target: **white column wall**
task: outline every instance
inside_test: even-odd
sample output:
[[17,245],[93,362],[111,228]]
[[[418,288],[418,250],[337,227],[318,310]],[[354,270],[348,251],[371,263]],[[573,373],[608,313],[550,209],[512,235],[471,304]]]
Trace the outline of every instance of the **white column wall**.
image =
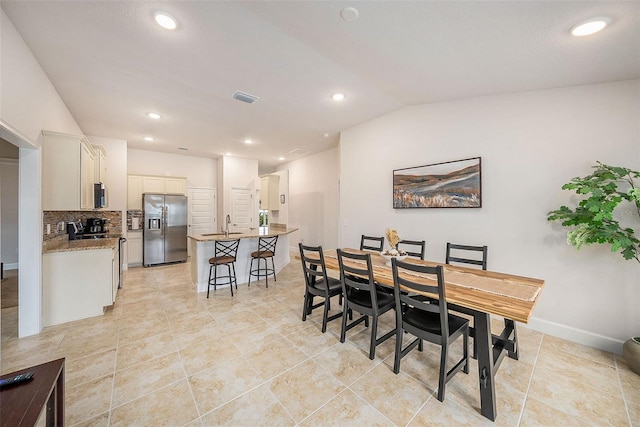
[[[579,342],[619,352],[623,341],[640,332],[640,267],[636,261],[626,261],[603,245],[587,247],[577,251],[566,244],[566,230],[545,220],[547,212],[564,204],[576,203],[578,198],[560,187],[573,177],[589,174],[596,161],[640,170],[640,80],[486,97],[406,108],[347,130],[341,134],[341,246],[357,246],[362,233],[382,235],[387,227],[396,228],[401,238],[427,240],[427,259],[444,261],[446,242],[489,245],[488,269],[545,279],[546,284],[531,323],[536,328]],[[482,209],[392,209],[392,174],[394,169],[482,156]],[[635,219],[632,223],[639,230],[640,223]]]

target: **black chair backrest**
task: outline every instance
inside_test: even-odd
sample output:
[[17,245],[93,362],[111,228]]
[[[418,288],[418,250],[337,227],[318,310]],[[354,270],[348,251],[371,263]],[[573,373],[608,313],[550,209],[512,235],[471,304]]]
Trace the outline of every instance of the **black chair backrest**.
[[418,258],[422,260],[425,260],[426,243],[424,240],[420,241],[406,240],[402,240],[398,243],[397,250],[403,250],[410,256]]
[[274,236],[272,237],[259,237],[258,246],[258,254],[266,253],[270,253],[275,254],[278,236]]
[[[396,308],[401,313],[403,304],[427,312],[436,313],[439,315],[443,340],[449,337],[448,312],[445,290],[444,273],[442,266],[431,267],[398,260],[392,257],[392,271],[394,282],[394,295],[396,302]],[[438,298],[438,304],[433,304],[428,300],[421,298],[424,293],[429,293],[431,297],[436,294]],[[431,280],[424,281],[420,279],[423,277]]]
[[316,283],[323,282],[326,289],[328,282],[322,246],[315,247],[309,246],[305,246],[299,243],[299,248],[303,270],[306,285],[312,287],[316,287]]
[[348,298],[352,290],[368,291],[371,295],[372,307],[377,307],[377,300],[376,285],[374,279],[370,253],[363,254],[359,254],[343,251],[338,248],[337,253],[340,271],[340,278],[343,290],[343,294]]
[[216,240],[214,248],[215,258],[226,257],[231,257],[235,262],[240,239],[236,239],[232,240]]
[[360,250],[370,250],[380,252],[383,250],[384,241],[384,237],[377,237],[362,235],[361,237]]
[[[454,262],[481,266],[483,270],[487,270],[487,246],[473,246],[448,243],[447,244],[445,264],[450,264]],[[469,251],[469,255],[457,256],[454,255],[460,253],[457,251]],[[471,253],[475,253],[476,257],[472,257]],[[452,256],[452,250],[456,251]]]

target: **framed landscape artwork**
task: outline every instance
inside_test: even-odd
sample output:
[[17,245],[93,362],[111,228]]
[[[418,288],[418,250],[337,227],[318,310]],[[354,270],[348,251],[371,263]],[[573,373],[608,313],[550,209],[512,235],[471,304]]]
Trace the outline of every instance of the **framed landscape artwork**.
[[481,157],[466,159],[408,168],[393,170],[393,208],[481,208]]

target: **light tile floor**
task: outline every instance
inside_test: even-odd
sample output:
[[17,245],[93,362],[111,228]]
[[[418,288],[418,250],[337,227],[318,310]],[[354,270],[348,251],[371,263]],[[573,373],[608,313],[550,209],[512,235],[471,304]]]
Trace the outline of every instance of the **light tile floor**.
[[[16,339],[17,309],[2,309],[2,331],[1,372],[5,373],[56,358],[66,357],[66,420],[68,426],[145,425],[193,426],[226,425],[317,426],[321,425],[390,426],[458,425],[535,426],[640,426],[640,376],[632,373],[620,357],[519,327],[522,357],[519,361],[505,359],[496,377],[498,418],[494,424],[480,415],[476,365],[472,360],[470,375],[458,374],[447,386],[445,403],[440,403],[435,396],[439,358],[437,347],[426,345],[424,352],[412,351],[402,362],[400,375],[392,374],[394,337],[378,347],[375,360],[368,360],[369,330],[362,325],[347,334],[347,343],[339,343],[340,320],[330,322],[327,334],[320,333],[321,310],[317,310],[304,322],[300,321],[304,288],[300,265],[294,260],[265,288],[264,281],[241,286],[233,299],[226,288],[219,289],[208,299],[191,285],[188,264],[128,270],[114,307],[102,316],[48,328],[36,336]],[[394,326],[393,312],[382,317],[380,335]]]

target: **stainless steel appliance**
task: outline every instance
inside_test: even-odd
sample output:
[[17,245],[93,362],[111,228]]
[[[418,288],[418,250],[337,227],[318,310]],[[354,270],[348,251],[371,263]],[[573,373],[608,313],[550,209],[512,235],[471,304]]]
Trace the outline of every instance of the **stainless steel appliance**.
[[143,194],[143,209],[144,213],[143,234],[143,265],[148,267],[152,265],[177,262],[183,262],[187,260],[187,197],[175,195],[151,194]]
[[104,183],[99,182],[94,184],[94,208],[105,208],[107,205],[106,191]]
[[76,222],[71,222],[67,223],[67,232],[69,235],[68,239],[71,240],[82,239],[84,230],[84,227],[81,221],[74,221]]

